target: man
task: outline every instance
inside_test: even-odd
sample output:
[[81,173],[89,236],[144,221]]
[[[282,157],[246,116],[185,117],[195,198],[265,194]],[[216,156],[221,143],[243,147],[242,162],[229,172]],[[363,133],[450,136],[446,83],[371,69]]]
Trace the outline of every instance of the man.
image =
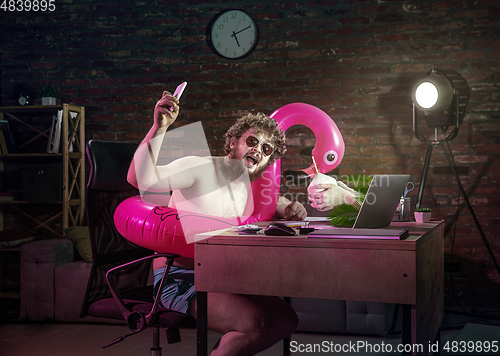
[[[285,153],[285,136],[274,120],[260,113],[256,115],[250,114],[240,119],[226,134],[225,157],[203,157],[193,156],[183,157],[163,166],[156,164],[166,129],[174,123],[179,113],[179,101],[168,92],[164,92],[163,96],[155,106],[153,125],[136,152],[128,174],[128,181],[138,188],[156,192],[172,191],[169,206],[198,213],[224,217],[246,217],[251,215],[253,206],[250,182],[259,178],[264,171]],[[295,331],[298,321],[293,309],[279,297],[239,295],[223,293],[208,293],[208,328],[224,334],[210,355],[252,355],[266,349]],[[162,292],[162,305],[196,317],[196,294],[194,290],[193,276],[194,260],[179,256],[171,269],[167,285]],[[306,216],[305,208],[299,203],[279,197],[276,214],[288,220],[303,220]],[[154,260],[155,286],[159,283],[165,264],[165,259],[158,258]]]

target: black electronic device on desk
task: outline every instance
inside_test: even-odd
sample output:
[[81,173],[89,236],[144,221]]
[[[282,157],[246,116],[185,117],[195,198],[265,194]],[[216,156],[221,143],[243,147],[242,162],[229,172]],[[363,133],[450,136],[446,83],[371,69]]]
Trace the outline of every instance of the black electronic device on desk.
[[376,239],[393,239],[402,240],[409,236],[409,230],[405,228],[389,228],[367,229],[339,228],[324,228],[312,232],[308,234],[308,238],[353,238]]
[[265,228],[264,232],[266,235],[273,236],[292,236],[296,235],[296,230],[291,227],[290,227],[283,223],[282,223],[275,222],[270,224]]

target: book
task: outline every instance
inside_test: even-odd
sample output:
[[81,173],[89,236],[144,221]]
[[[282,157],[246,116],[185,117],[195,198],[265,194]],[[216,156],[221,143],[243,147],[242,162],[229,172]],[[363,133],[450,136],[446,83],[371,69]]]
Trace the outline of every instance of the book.
[[47,145],[46,153],[53,153],[54,145],[54,137],[56,121],[57,121],[57,117],[55,114],[53,117],[52,123],[49,134],[49,137]]
[[49,134],[49,138],[46,152],[49,153],[59,153],[60,139],[61,134],[62,116],[63,111],[59,110],[57,114],[53,116],[52,126],[51,126]]
[[56,125],[55,124],[54,140],[53,153],[59,153],[61,138],[62,118],[63,111],[62,110],[58,110]]
[[313,238],[344,238],[379,239],[395,239],[399,240],[407,237],[409,233],[408,229],[401,229],[379,228],[375,229],[355,228],[325,228],[314,231],[308,234],[308,237]]

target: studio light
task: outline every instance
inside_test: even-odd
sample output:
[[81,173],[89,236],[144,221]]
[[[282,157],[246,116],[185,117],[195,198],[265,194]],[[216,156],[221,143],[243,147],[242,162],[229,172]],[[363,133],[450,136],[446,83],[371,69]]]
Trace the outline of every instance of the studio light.
[[[411,93],[413,105],[413,133],[421,142],[427,142],[428,146],[417,199],[416,208],[420,208],[432,151],[434,146],[440,145],[454,177],[464,198],[466,204],[474,220],[497,271],[500,276],[500,268],[477,218],[472,206],[459,178],[451,150],[444,145],[455,138],[463,121],[470,94],[469,84],[455,70],[443,70],[431,69],[425,77],[417,82]],[[434,128],[434,139],[428,140],[418,131],[418,113],[422,113],[428,127]],[[443,133],[443,139],[438,139],[438,131],[440,127]],[[447,132],[450,126],[454,126],[451,132]]]
[[[462,124],[470,93],[470,89],[465,79],[453,70],[443,70],[433,69],[427,73],[425,77],[416,83],[412,91],[412,98],[414,109],[414,122],[416,118],[417,110],[421,111],[428,127],[435,128],[440,128],[445,131],[451,126],[455,126],[449,139],[453,139],[458,133],[459,126]],[[416,137],[422,140],[418,133]]]
[[[463,121],[470,94],[470,89],[468,84],[463,77],[458,74],[455,70],[446,70],[432,69],[421,79],[415,84],[411,93],[413,112],[413,131],[416,138],[423,142],[428,143],[428,147],[423,170],[421,182],[417,199],[416,208],[420,208],[420,205],[426,181],[427,174],[433,148],[436,145],[441,145],[453,172],[451,151],[449,155],[443,143],[454,139],[458,134],[460,125]],[[434,138],[431,140],[427,139],[419,130],[419,116],[423,116],[428,127],[434,128]],[[443,133],[442,139],[438,138],[438,129],[441,129]],[[447,132],[450,126],[454,126],[450,133]]]

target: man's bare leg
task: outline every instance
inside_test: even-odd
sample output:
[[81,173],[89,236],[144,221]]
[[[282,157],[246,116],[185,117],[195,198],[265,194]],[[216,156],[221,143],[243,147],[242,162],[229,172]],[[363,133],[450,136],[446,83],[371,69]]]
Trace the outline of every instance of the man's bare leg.
[[[267,296],[246,296],[223,293],[208,293],[208,328],[224,334],[212,351],[211,356],[226,355],[253,355],[270,347],[294,332],[298,324],[298,319],[294,310],[280,298]],[[194,299],[190,314],[196,317],[196,301]]]

